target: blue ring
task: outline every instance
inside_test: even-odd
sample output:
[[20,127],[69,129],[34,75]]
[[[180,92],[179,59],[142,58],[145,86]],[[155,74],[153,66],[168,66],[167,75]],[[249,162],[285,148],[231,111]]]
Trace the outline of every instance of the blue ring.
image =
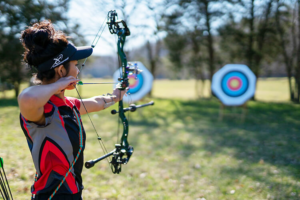
[[[249,85],[249,81],[247,77],[243,72],[237,71],[231,71],[227,73],[223,76],[221,83],[221,87],[224,93],[229,96],[232,97],[238,97],[244,94],[248,89]],[[229,79],[233,77],[237,77],[241,79],[241,84],[242,82],[241,88],[235,91],[230,89],[227,85]]]

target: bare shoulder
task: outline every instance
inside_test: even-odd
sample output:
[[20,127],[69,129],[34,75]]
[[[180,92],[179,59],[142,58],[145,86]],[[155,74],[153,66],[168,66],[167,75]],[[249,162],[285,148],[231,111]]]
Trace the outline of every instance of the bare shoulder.
[[27,89],[25,89],[18,97],[18,102],[21,114],[24,117],[28,120],[39,124],[44,124],[45,120],[44,114],[44,107],[39,107],[34,96],[27,92]]

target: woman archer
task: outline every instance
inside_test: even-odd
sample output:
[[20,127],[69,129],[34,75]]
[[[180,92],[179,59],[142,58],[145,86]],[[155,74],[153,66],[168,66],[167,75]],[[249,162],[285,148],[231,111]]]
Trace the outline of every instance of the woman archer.
[[32,195],[32,199],[39,200],[49,199],[58,200],[80,200],[83,187],[81,174],[84,160],[83,153],[85,146],[85,132],[81,120],[81,115],[102,110],[115,103],[121,100],[126,92],[115,89],[111,96],[98,96],[80,101],[76,98],[66,97],[64,94],[65,90],[73,90],[78,81],[77,76],[79,72],[77,65],[79,60],[89,57],[93,51],[91,47],[76,47],[68,41],[66,36],[61,32],[54,29],[53,25],[49,20],[34,24],[22,32],[21,41],[25,49],[24,56],[24,61],[32,68],[37,68],[36,80],[41,83],[35,86],[29,87],[22,91],[18,98],[20,110],[20,119],[21,127],[26,137],[32,156],[33,161],[37,172],[34,184],[31,189]]

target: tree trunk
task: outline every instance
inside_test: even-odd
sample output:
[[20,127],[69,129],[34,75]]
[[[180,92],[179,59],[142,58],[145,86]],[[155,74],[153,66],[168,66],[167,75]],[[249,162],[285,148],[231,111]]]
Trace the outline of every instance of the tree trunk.
[[[150,65],[150,70],[151,74],[155,77],[155,73],[156,63],[155,59],[153,55],[151,44],[148,39],[147,43],[146,47],[147,45],[148,54],[148,58]],[[148,94],[149,97],[152,97],[152,88]]]
[[295,80],[296,90],[297,92],[296,97],[295,99],[298,104],[300,101],[300,41],[299,43],[300,39],[300,0],[298,0],[298,39],[297,56],[297,62],[295,72]]
[[[250,31],[249,35],[248,46],[247,59],[249,68],[253,71],[256,76],[253,65],[253,58],[254,52],[253,48],[254,38],[253,40],[254,34],[254,17],[255,19],[254,12],[254,4],[255,0],[251,0],[251,5],[250,16],[251,14],[249,21],[249,27]],[[252,98],[252,100],[255,100],[255,94]]]
[[265,37],[268,31],[268,27],[271,10],[272,6],[273,0],[270,0],[267,5],[266,11],[265,12],[264,21],[260,25],[257,36],[257,40],[258,52],[260,52],[253,57],[255,57],[253,69],[256,76],[257,77],[259,77],[260,73],[259,68],[260,70],[260,65],[261,61],[263,58],[263,50],[265,42]]
[[19,94],[20,88],[20,81],[15,81],[14,84],[15,98],[17,98]]
[[[292,71],[293,59],[293,55],[290,57],[287,52],[286,42],[284,38],[284,33],[282,25],[280,21],[280,18],[279,13],[280,15],[279,8],[279,0],[277,0],[277,5],[275,18],[276,20],[276,27],[279,37],[279,41],[281,49],[282,57],[283,55],[286,71],[286,72],[288,76],[288,80],[290,97],[290,101],[294,101],[294,91],[292,85],[292,80],[291,82],[292,76]],[[295,40],[294,36],[295,31],[293,26],[292,29],[293,40]],[[292,49],[297,49],[296,48],[293,44],[294,48]],[[295,50],[293,50],[294,53]]]
[[199,85],[199,80],[196,75],[195,84],[195,90],[196,98],[200,98],[199,99],[201,98],[201,93],[198,91],[202,90],[198,88],[201,87]]
[[[204,2],[205,6],[205,11],[206,23],[206,27],[208,34],[207,38],[208,40],[208,44],[209,62],[208,64],[209,68],[209,77],[211,84],[212,82],[212,78],[215,70],[214,61],[214,55],[213,40],[212,33],[211,35],[210,13],[208,9],[209,3],[209,1],[206,1]],[[212,92],[210,89],[210,93],[212,97]]]

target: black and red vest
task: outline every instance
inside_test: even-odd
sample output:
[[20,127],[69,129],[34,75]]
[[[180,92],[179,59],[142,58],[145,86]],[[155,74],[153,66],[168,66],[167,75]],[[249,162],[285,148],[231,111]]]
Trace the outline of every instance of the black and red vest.
[[[52,193],[62,180],[75,158],[79,150],[79,133],[80,129],[74,112],[76,112],[81,120],[79,110],[80,106],[80,102],[77,98],[65,97],[65,101],[54,95],[53,95],[44,107],[45,125],[38,125],[27,120],[20,114],[20,121],[22,129],[26,137],[32,157],[37,173],[37,178],[35,182],[32,186],[32,193],[35,194]],[[83,153],[86,137],[83,126],[81,125],[83,136],[83,149],[71,172],[67,177],[57,194],[74,194],[80,192],[83,188],[81,175],[84,161]]]

